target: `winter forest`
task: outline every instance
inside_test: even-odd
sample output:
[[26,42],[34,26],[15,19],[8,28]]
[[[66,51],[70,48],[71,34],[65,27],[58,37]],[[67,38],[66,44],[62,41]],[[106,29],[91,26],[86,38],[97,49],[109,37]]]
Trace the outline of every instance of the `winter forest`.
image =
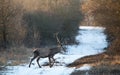
[[[93,75],[120,75],[120,19],[120,0],[0,0],[0,75],[28,75],[32,74],[37,75]],[[58,36],[59,40],[65,49],[66,50],[64,54],[59,53],[55,55],[55,64],[50,69],[48,59],[40,59],[39,62],[43,67],[39,69],[35,61],[31,64],[32,68],[28,68],[28,65],[33,55],[33,49],[38,48],[40,48],[44,50],[49,47],[57,47],[58,43],[56,39],[55,33],[58,33]],[[27,70],[28,71],[24,72],[23,71],[27,69]],[[80,70],[84,68],[86,68],[84,70]]]

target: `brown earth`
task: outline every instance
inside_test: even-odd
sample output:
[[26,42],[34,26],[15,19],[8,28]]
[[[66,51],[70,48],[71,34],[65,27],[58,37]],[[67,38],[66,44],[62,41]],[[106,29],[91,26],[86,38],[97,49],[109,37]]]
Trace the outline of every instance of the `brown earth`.
[[120,56],[118,55],[113,55],[107,54],[105,51],[104,53],[93,55],[83,57],[76,60],[74,62],[67,65],[69,67],[74,67],[78,68],[84,65],[85,64],[91,65],[92,67],[99,66],[109,66],[120,65]]

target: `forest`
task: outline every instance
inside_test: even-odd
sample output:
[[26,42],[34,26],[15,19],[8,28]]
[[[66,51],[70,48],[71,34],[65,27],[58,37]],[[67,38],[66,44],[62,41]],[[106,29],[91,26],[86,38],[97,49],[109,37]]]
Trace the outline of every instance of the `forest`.
[[[76,40],[76,37],[79,33],[79,27],[82,26],[93,26],[95,27],[98,26],[106,28],[104,32],[107,37],[106,39],[109,45],[105,48],[103,49],[106,51],[101,54],[90,56],[85,57],[78,59],[72,63],[71,63],[66,66],[71,67],[76,67],[80,65],[83,60],[90,61],[88,62],[92,61],[93,63],[100,62],[99,65],[106,66],[111,66],[109,65],[116,66],[120,66],[120,0],[29,0],[0,0],[0,66],[5,64],[9,62],[7,61],[10,60],[19,59],[13,64],[17,65],[21,63],[20,60],[24,58],[29,58],[27,57],[31,55],[31,49],[38,47],[36,48],[46,47],[50,46],[57,45],[56,39],[54,35],[56,32],[60,32],[58,36],[63,45],[70,45],[68,46],[77,45],[81,45],[81,43]],[[101,59],[104,57],[105,57],[105,59]],[[101,58],[100,60],[96,59]],[[95,62],[93,61],[91,60],[95,60]],[[23,54],[23,56],[20,55]],[[75,75],[75,73],[72,74]]]
[[25,0],[5,0],[1,0],[0,5],[1,9],[0,10],[1,11],[0,14],[1,15],[0,20],[1,21],[0,28],[0,49],[6,49],[12,47],[23,46],[31,48],[34,47],[39,47],[52,45],[56,44],[56,39],[55,41],[54,33],[59,32],[59,36],[62,42],[63,40],[65,44],[73,44],[78,43],[75,41],[75,37],[77,34],[78,29],[80,21],[82,20],[82,14],[80,11],[80,4],[81,4],[79,0],[65,0],[67,1],[61,0],[37,0],[39,1],[32,0],[29,3],[29,0],[23,1]]
[[[107,35],[107,39],[109,43],[109,45],[107,49],[107,52],[111,54],[111,53],[114,54],[118,54],[119,56],[120,52],[120,8],[119,10],[120,6],[120,1],[114,0],[106,0],[108,1],[104,0],[87,0],[82,6],[82,10],[84,13],[86,17],[88,22],[89,22],[89,24],[96,26],[101,26],[106,27],[106,31],[105,32]],[[87,23],[85,19],[84,22],[85,23]]]

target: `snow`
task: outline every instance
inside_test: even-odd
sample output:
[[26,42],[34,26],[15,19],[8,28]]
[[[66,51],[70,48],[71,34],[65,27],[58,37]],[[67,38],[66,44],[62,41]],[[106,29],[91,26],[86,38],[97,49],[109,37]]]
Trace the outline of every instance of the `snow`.
[[104,30],[105,28],[104,27],[94,26],[81,26],[78,28],[83,29],[100,29]]
[[[103,32],[105,28],[101,27],[84,26],[81,26],[80,29],[79,34],[76,38],[80,43],[77,47],[76,45],[72,46],[68,46],[67,52],[64,54],[60,54],[60,53],[55,55],[54,58],[60,63],[55,63],[55,65],[51,68],[48,66],[42,66],[42,68],[39,68],[36,62],[37,61],[34,61],[35,65],[31,65],[31,68],[28,67],[28,64],[21,65],[15,66],[7,66],[8,70],[4,71],[5,72],[0,71],[0,75],[2,73],[4,75],[70,75],[73,71],[78,70],[88,70],[92,67],[90,65],[86,64],[81,67],[77,69],[75,67],[71,68],[66,67],[67,64],[71,63],[77,59],[82,57],[84,56],[97,54],[103,52],[103,50],[106,46],[107,47],[106,35]],[[40,64],[42,65],[47,62],[48,62],[48,58],[45,58],[40,60]]]
[[90,70],[91,68],[91,66],[87,64],[86,64],[81,67],[75,70]]

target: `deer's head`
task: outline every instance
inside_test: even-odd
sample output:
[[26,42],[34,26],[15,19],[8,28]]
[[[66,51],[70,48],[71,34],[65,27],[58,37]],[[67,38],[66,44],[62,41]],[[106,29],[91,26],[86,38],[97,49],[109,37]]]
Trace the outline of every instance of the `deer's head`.
[[55,36],[59,47],[61,47],[64,52],[65,52],[65,49],[60,41],[58,37],[59,32],[58,32],[54,34],[56,35]]

